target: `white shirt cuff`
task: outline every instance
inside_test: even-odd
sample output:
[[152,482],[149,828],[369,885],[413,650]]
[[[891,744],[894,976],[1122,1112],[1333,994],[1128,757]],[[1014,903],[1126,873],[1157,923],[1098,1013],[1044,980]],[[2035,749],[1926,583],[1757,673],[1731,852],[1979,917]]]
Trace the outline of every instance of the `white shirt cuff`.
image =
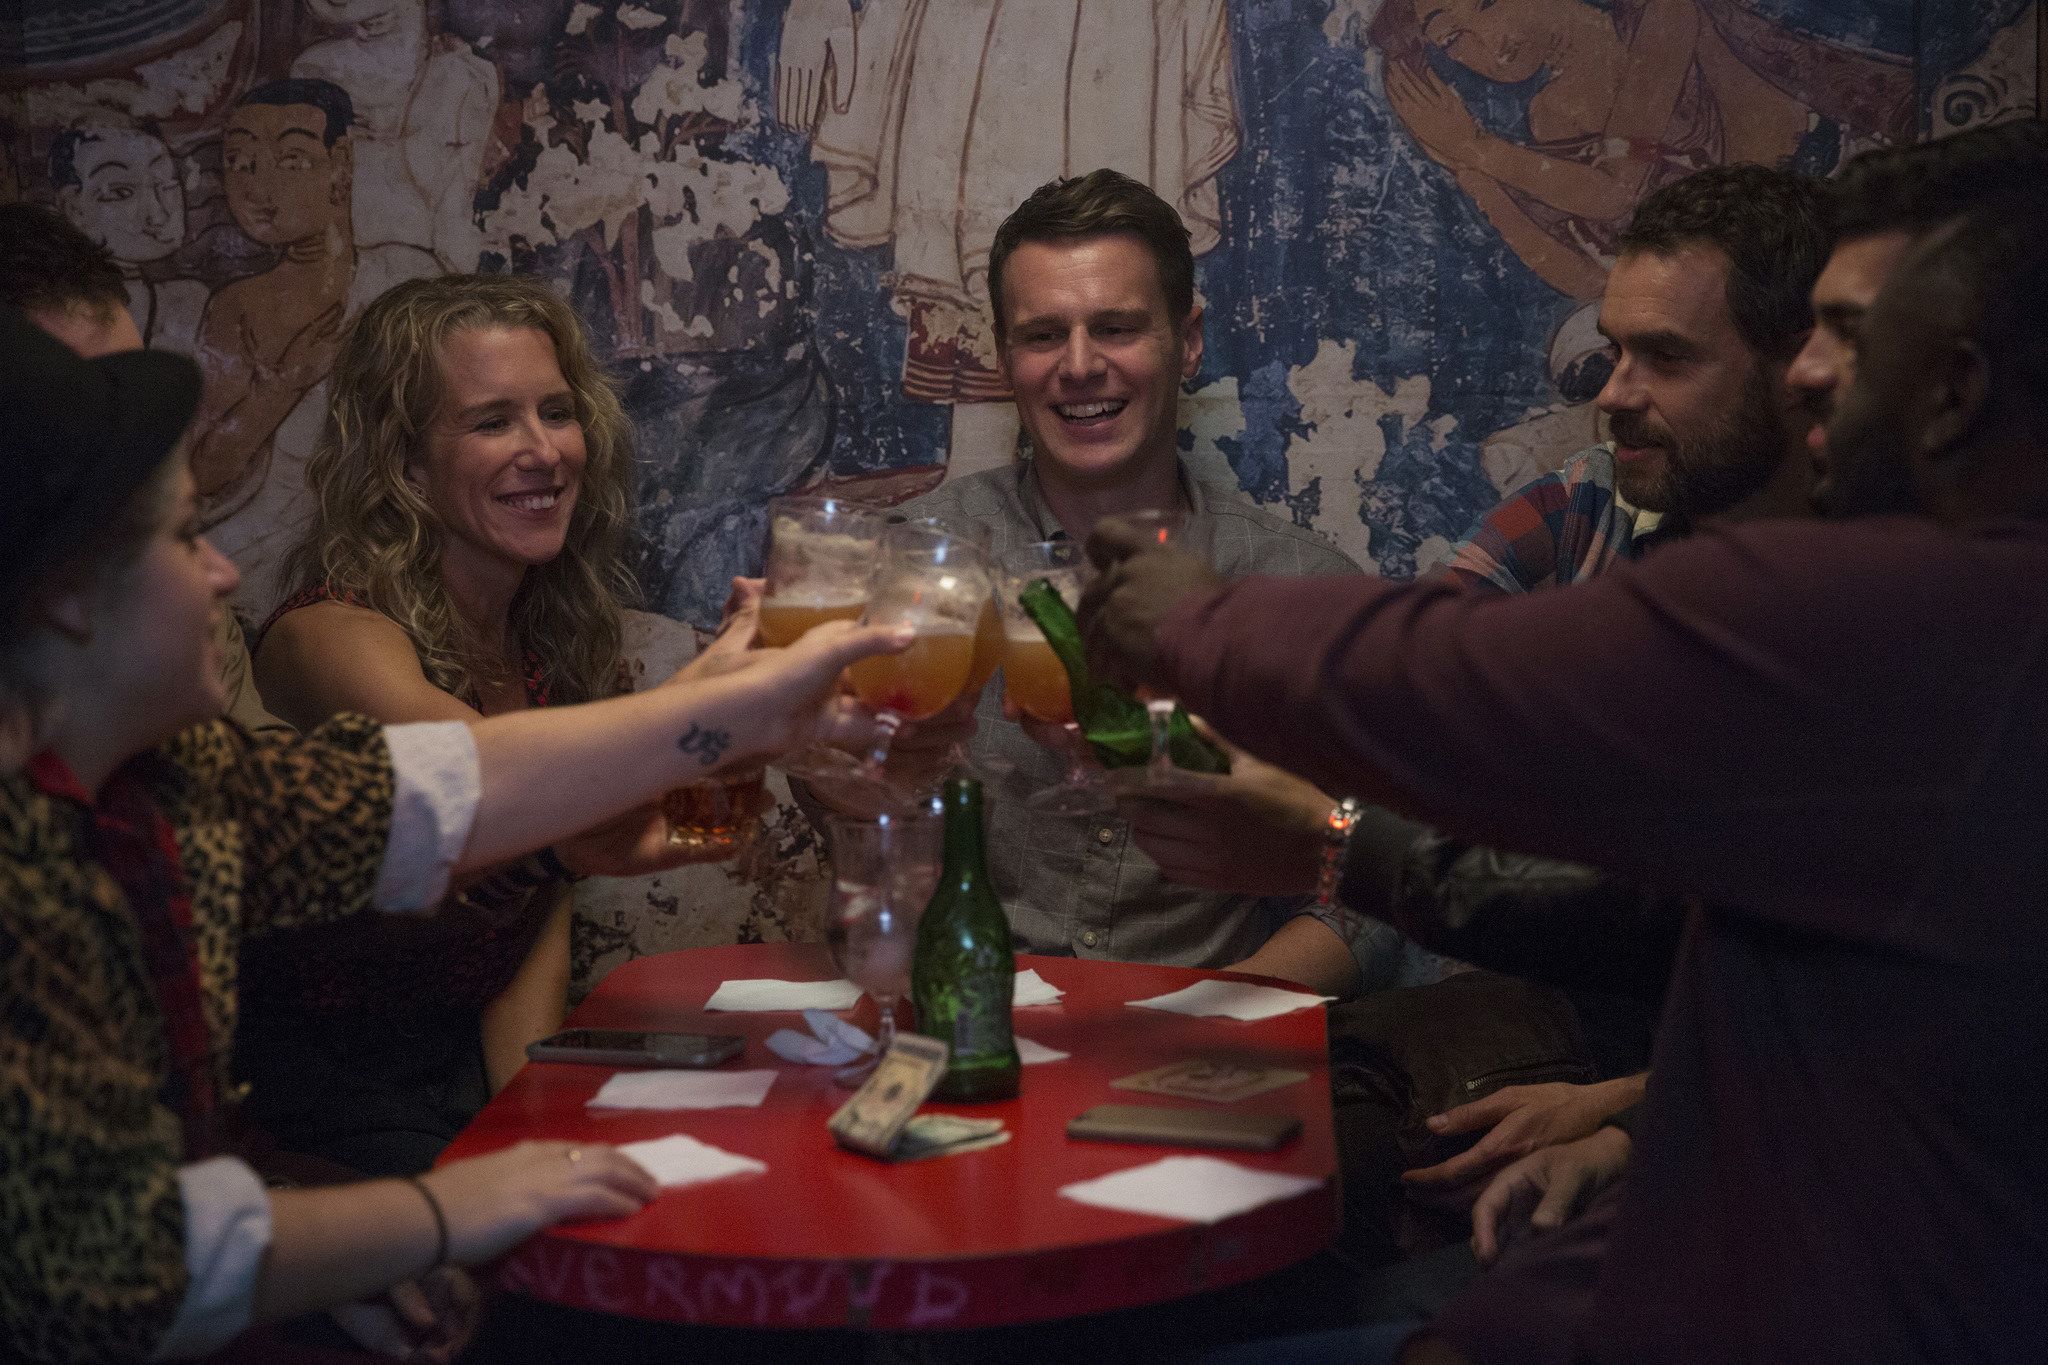
[[202,1356],[218,1349],[250,1325],[258,1270],[273,1233],[270,1200],[262,1182],[247,1164],[229,1156],[180,1167],[176,1173],[185,1210],[185,1257],[189,1280],[186,1294],[170,1330],[154,1352],[154,1360]]
[[395,789],[389,841],[375,890],[375,907],[384,910],[414,910],[434,907],[445,893],[458,860],[468,840],[480,798],[480,761],[468,723],[452,721],[387,726],[384,732],[391,757]]

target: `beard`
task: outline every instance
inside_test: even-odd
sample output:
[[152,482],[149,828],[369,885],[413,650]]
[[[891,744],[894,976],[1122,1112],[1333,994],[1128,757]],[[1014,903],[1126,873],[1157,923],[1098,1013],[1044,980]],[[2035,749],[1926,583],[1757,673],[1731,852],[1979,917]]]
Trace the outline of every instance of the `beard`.
[[1666,458],[1655,474],[1619,464],[1616,473],[1617,491],[1632,505],[1692,522],[1728,509],[1762,489],[1776,474],[1786,456],[1786,433],[1769,376],[1759,366],[1746,380],[1735,410],[1720,422],[1682,441],[1636,412],[1615,413],[1608,421],[1612,437],[1623,446],[1660,446]]

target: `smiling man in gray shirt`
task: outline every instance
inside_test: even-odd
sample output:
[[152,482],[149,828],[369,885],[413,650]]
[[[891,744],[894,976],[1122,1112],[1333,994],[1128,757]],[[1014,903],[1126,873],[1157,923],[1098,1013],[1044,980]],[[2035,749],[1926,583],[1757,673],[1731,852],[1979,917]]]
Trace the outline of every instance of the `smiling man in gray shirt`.
[[[905,505],[908,515],[987,526],[997,562],[1017,546],[1064,537],[1082,540],[1100,517],[1146,508],[1179,507],[1188,517],[1187,537],[1225,576],[1355,574],[1359,567],[1319,537],[1255,507],[1234,487],[1205,480],[1179,459],[1177,438],[1180,385],[1199,371],[1204,338],[1187,233],[1172,207],[1135,180],[1104,170],[1040,188],[999,229],[990,253],[989,282],[1001,363],[1033,452],[1031,459],[959,479]],[[1027,809],[1025,797],[1062,779],[1066,760],[1026,731],[1052,729],[1005,718],[1000,681],[904,736],[903,763],[932,762],[972,727],[971,755],[994,776],[988,788],[990,870],[1020,951],[1203,967],[1231,967],[1259,953],[1254,969],[1283,973],[1289,945],[1338,937],[1340,930],[1306,913],[1301,898],[1267,900],[1169,883],[1136,843],[1121,815],[1057,816]],[[1378,975],[1387,944],[1356,944],[1366,978]]]

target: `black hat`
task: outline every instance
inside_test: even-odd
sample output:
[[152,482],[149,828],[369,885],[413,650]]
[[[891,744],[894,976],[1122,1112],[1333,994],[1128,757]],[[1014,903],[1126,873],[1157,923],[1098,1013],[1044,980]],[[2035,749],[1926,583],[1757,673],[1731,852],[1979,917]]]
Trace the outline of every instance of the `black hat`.
[[105,524],[174,450],[196,411],[202,382],[197,366],[185,356],[159,351],[128,351],[87,361],[13,308],[0,306],[0,491],[0,613],[12,612],[24,592]]

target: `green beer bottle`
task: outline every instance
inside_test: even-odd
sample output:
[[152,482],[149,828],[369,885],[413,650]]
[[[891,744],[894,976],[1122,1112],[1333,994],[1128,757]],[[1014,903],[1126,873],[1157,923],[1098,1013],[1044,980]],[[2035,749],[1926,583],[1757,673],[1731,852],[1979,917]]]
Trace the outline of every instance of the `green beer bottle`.
[[[1094,680],[1085,659],[1078,624],[1071,610],[1048,580],[1039,579],[1026,586],[1020,596],[1020,604],[1038,627],[1068,673],[1074,716],[1097,758],[1107,768],[1143,766],[1149,761],[1152,747],[1150,718],[1143,703],[1108,683]],[[1167,750],[1176,766],[1190,771],[1225,774],[1231,770],[1227,756],[1196,732],[1185,710],[1176,704],[1169,722]]]
[[912,993],[918,1032],[947,1042],[952,1050],[947,1069],[933,1096],[955,1102],[1007,1099],[1019,1093],[1021,1065],[1011,1026],[1015,958],[1007,919],[993,891],[985,863],[982,786],[976,779],[949,778],[944,791],[944,857],[941,877],[919,925],[912,970]]

